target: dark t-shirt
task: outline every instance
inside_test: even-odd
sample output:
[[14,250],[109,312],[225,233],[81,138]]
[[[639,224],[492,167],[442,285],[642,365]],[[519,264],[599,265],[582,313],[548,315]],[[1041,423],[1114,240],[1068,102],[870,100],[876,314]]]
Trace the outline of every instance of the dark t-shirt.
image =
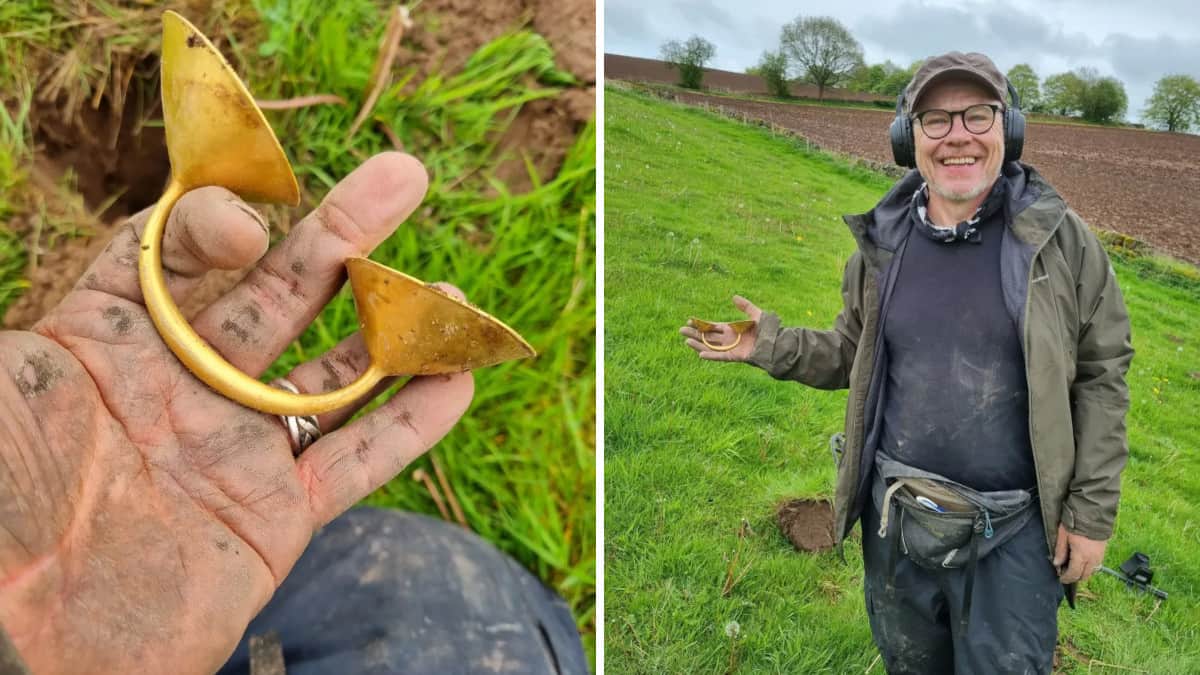
[[1033,487],[1036,480],[1029,437],[1027,383],[1019,334],[1005,307],[1000,282],[1000,246],[1004,227],[1003,188],[990,195],[974,220],[959,225],[956,237],[935,230],[924,219],[923,199],[915,199],[911,213],[914,223],[903,257],[883,327],[888,364],[880,448],[895,459],[982,491]]

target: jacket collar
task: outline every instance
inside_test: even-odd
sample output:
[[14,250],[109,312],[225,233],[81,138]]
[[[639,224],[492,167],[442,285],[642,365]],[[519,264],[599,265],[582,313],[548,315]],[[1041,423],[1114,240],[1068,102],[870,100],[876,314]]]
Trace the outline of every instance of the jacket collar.
[[[1027,165],[1010,161],[1002,167],[1000,180],[1008,181],[1007,223],[1013,234],[1024,243],[1038,249],[1051,237],[1066,213],[1067,208],[1063,199],[1036,170]],[[898,181],[873,209],[865,213],[843,217],[864,256],[872,266],[881,269],[907,236],[912,224],[907,216],[912,195],[924,181],[917,170],[912,170]]]

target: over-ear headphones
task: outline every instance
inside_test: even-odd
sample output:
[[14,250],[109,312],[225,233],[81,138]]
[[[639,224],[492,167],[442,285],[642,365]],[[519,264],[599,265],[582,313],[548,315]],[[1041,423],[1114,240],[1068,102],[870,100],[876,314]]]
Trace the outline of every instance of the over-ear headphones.
[[[916,168],[915,153],[915,141],[912,119],[904,112],[905,93],[901,92],[897,99],[896,114],[889,131],[894,160],[898,165],[910,168]],[[1020,109],[1020,97],[1010,81],[1007,87],[1012,103],[1004,109],[1002,118],[1005,150],[1004,162],[1017,161],[1022,155],[1026,121]]]

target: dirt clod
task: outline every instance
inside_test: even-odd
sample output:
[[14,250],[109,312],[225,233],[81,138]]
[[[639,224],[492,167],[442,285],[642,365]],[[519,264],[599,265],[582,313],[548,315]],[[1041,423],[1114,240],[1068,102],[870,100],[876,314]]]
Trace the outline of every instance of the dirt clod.
[[809,552],[817,552],[830,549],[834,546],[833,527],[833,510],[831,502],[827,500],[805,499],[793,499],[782,504],[777,511],[778,524],[783,534],[795,547],[798,551]]

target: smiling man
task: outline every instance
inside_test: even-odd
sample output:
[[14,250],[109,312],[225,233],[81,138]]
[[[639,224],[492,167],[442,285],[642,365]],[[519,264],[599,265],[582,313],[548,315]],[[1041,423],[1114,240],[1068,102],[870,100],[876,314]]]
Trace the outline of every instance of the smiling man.
[[[845,433],[839,440],[835,512],[838,543],[862,520],[865,594],[871,628],[889,673],[1047,673],[1051,669],[1060,599],[1099,567],[1115,521],[1121,474],[1127,455],[1124,421],[1129,396],[1124,378],[1133,354],[1127,313],[1108,258],[1094,234],[1036,170],[1020,162],[1025,122],[1017,105],[1005,105],[1006,93],[1016,94],[989,58],[954,52],[926,60],[899,101],[890,134],[897,163],[914,168],[870,212],[845,218],[859,246],[846,265],[842,289],[845,306],[831,331],[782,327],[779,317],[737,297],[734,303],[757,323],[732,350],[712,350],[691,325],[680,330],[702,359],[748,362],[776,376],[825,389],[850,388]],[[733,340],[728,325],[707,340]]]

